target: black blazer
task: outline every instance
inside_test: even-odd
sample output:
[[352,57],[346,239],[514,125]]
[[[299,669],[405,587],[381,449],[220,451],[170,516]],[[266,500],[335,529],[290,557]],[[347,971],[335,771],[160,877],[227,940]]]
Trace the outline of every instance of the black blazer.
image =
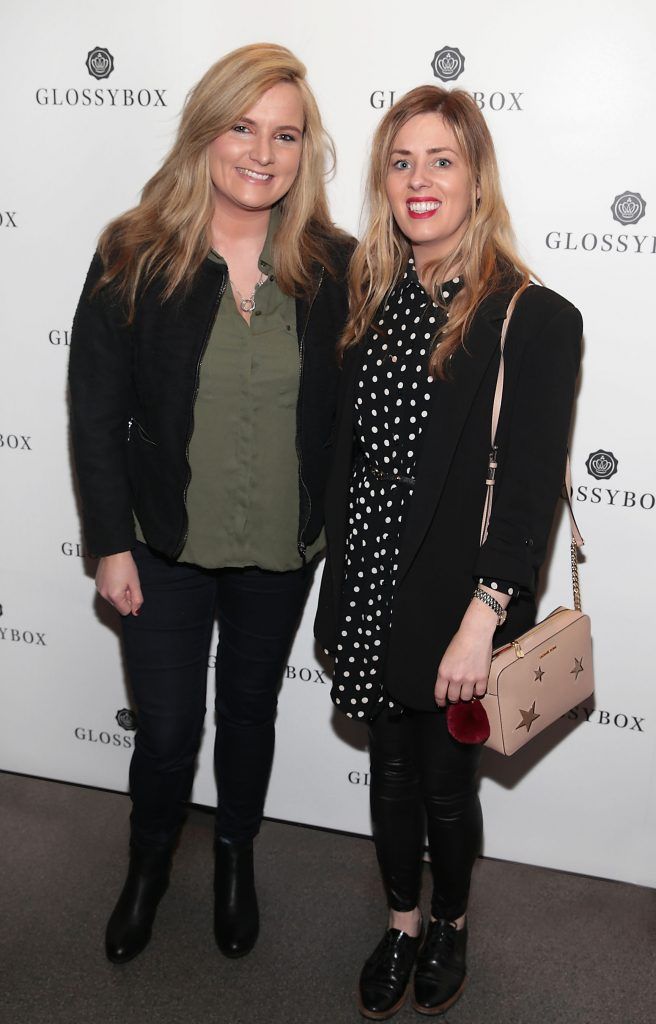
[[[495,646],[513,638],[535,623],[537,573],[544,559],[556,502],[562,487],[571,414],[580,359],[582,321],[578,309],[550,289],[533,286],[519,299],[506,338],[504,394],[497,436],[499,451],[494,503],[487,542],[478,547],[490,442],[491,411],[499,363],[500,332],[511,291],[488,297],[475,314],[465,345],[452,356],[448,381],[434,381],[433,406],[424,434],[416,471],[416,483],[403,530],[384,680],[387,691],[407,707],[435,711],[433,692],[439,663],[471,599],[474,578],[481,575],[515,581],[522,588],[519,597],[511,602],[506,623],[495,635]],[[354,389],[364,345],[347,350],[343,369],[333,467],[327,488],[326,519],[328,550],[315,626],[316,636],[325,648],[335,650],[346,535],[348,487],[352,464]]]

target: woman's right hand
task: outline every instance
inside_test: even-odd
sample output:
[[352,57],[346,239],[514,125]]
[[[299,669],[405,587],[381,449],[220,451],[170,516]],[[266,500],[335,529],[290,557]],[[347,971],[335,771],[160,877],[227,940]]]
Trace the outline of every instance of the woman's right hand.
[[143,599],[137,567],[130,551],[125,551],[100,558],[95,579],[96,588],[99,594],[122,615],[138,615],[143,604]]

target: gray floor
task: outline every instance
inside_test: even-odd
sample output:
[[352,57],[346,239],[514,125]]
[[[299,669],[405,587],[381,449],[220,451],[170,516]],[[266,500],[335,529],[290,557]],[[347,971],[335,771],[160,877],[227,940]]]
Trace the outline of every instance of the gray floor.
[[[267,821],[258,842],[257,861],[263,925],[259,943],[249,958],[226,961],[214,947],[211,926],[211,817],[206,811],[192,810],[177,856],[171,887],[161,907],[151,945],[134,963],[120,967],[105,962],[102,945],[103,925],[123,880],[128,800],[122,795],[0,773],[0,908],[0,1019],[8,1024],[110,1024],[210,1024],[358,1021],[354,993],[359,966],[383,930],[384,918],[373,847],[368,840]],[[654,957],[656,894],[654,890],[485,859],[476,865],[470,914],[470,980],[464,996],[445,1018],[453,1024],[645,1024],[656,1020],[656,968]],[[395,1020],[423,1020],[407,1005]]]

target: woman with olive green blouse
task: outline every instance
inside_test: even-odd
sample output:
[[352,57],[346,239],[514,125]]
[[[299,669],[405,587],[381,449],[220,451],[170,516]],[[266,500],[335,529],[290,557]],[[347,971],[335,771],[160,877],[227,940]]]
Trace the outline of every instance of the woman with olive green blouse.
[[329,144],[302,64],[283,47],[264,44],[236,50],[212,67],[189,95],[175,146],[145,188],[139,205],[110,224],[101,237],[74,320],[70,372],[72,429],[88,550],[100,557],[96,588],[122,615],[124,654],[139,723],[130,773],[132,807],[129,875],[106,928],[106,954],[112,962],[128,962],[147,945],[191,789],[205,715],[208,655],[214,620],[218,616],[215,765],[218,788],[214,925],[217,944],[227,957],[247,954],[257,939],[259,919],[253,869],[253,840],[260,826],[273,753],[277,693],[289,649],[312,578],[313,559],[323,546],[323,505],[338,376],[335,348],[347,315],[345,273],[352,242],[329,221],[323,178]]

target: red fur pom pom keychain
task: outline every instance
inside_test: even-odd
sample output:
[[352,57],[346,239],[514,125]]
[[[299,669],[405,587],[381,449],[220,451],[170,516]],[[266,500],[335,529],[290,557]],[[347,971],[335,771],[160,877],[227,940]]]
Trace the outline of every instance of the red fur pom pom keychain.
[[448,730],[451,736],[460,743],[471,744],[477,744],[484,743],[490,736],[490,727],[488,717],[484,707],[480,700],[474,699],[470,701],[461,701],[457,703],[448,705],[446,712]]

